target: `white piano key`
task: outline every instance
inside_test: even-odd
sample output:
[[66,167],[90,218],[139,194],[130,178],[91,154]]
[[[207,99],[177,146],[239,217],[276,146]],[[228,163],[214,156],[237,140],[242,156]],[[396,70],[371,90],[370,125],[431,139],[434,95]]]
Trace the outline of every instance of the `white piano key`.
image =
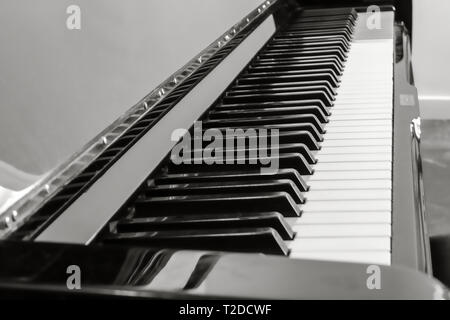
[[360,139],[364,140],[369,139],[392,139],[392,134],[391,130],[386,132],[362,132],[358,134],[350,133],[339,133],[341,132],[330,133],[328,132],[323,135],[324,139],[324,141],[334,140],[355,139]]
[[340,89],[339,87],[339,95],[342,96],[351,96],[360,94],[363,90],[366,94],[366,98],[368,96],[387,96],[388,93],[393,92],[387,87],[389,86],[379,87],[346,87],[348,86],[342,87],[342,85]]
[[292,227],[296,234],[295,240],[305,238],[328,237],[391,237],[391,224],[321,224],[317,225],[313,224],[303,224],[301,223]]
[[356,154],[320,154],[320,159],[318,159],[319,163],[323,163],[334,162],[332,163],[341,162],[349,162],[353,161],[357,162],[370,161],[368,162],[379,161],[392,162],[392,155],[390,152],[386,154],[384,153],[378,153]]
[[361,211],[357,212],[305,212],[299,217],[291,218],[293,217],[286,217],[285,220],[292,226],[300,224],[361,224],[382,223],[391,224],[392,216],[390,211]]
[[336,133],[351,133],[370,132],[385,132],[392,131],[392,126],[390,125],[386,125],[372,126],[368,127],[360,125],[361,126],[347,127],[330,127],[326,126],[325,128],[327,134]]
[[[372,97],[368,95],[361,97],[355,97],[354,94],[346,94],[345,92],[341,95],[336,97],[335,102],[335,106],[347,104],[352,105],[359,105],[360,108],[365,108],[367,104],[375,104],[380,106],[382,105],[386,107],[390,106],[390,99],[392,99],[392,96],[388,94],[384,94],[375,92],[372,95],[377,97]],[[362,92],[366,88],[361,88]],[[338,92],[339,95],[342,92]]]
[[383,265],[390,265],[391,257],[391,252],[387,251],[347,251],[317,252],[295,252],[291,253],[290,258],[295,259],[320,260],[343,262],[361,263]]
[[305,193],[306,203],[300,206],[303,212],[300,218],[285,218],[297,233],[297,238],[286,242],[291,250],[291,258],[312,259],[369,263],[390,264],[391,256],[392,188],[392,108],[393,86],[392,80],[393,68],[393,45],[392,40],[378,40],[353,42],[333,107],[329,109],[331,115],[325,127],[326,132],[320,150],[313,152],[319,162],[313,166],[315,171],[313,175],[304,177],[311,190]]
[[[391,147],[387,146],[358,146],[338,147],[330,147],[326,146],[320,149],[320,155],[325,154],[358,154],[377,153],[381,153],[385,154],[390,153],[392,152]],[[320,162],[320,157],[319,160]]]
[[[363,103],[359,105],[365,107],[365,103],[373,103],[379,100],[375,100],[374,96],[378,97],[377,98],[381,97],[386,100],[392,92],[391,90],[389,93],[387,88],[375,87],[363,87],[359,88],[355,87],[348,90],[345,90],[348,88],[341,88],[343,89],[339,88],[338,94],[339,92],[339,96],[336,97],[336,101],[345,101],[340,99],[342,98],[340,97],[346,98],[344,97],[349,97],[353,96],[357,94],[356,92],[359,91],[366,91],[367,94],[364,97],[364,99],[368,99]],[[389,106],[389,102],[384,105]]]
[[[338,89],[345,92],[346,90],[353,91],[351,90],[361,93],[360,89],[364,89],[365,88],[369,90],[379,88],[383,90],[383,94],[388,91],[392,91],[392,87],[385,81],[379,79],[375,79],[374,75],[369,76],[371,79],[365,83],[360,83],[354,82],[351,78],[346,76],[346,74],[354,73],[354,78],[358,72],[354,70],[350,64],[345,65],[345,71],[343,76],[341,78],[341,87]],[[361,72],[362,76],[365,73]],[[365,75],[368,76],[370,75]]]
[[358,111],[362,109],[368,109],[376,111],[385,111],[389,104],[385,103],[376,103],[369,101],[362,107],[362,104],[351,104],[338,101],[335,101],[333,107],[331,107],[331,111],[338,110],[351,110]]
[[332,121],[339,121],[360,120],[383,120],[392,119],[392,115],[388,112],[383,112],[385,113],[369,114],[358,114],[348,115],[350,114],[343,115],[333,114],[330,119]]
[[339,92],[339,97],[340,98],[336,97],[337,100],[346,99],[368,99],[372,100],[373,99],[388,98],[388,95],[386,94],[387,88],[377,88],[375,91],[374,89],[370,90],[363,90],[366,88],[359,88],[359,92],[355,90],[351,91],[347,90],[343,90]]
[[392,167],[392,163],[388,161],[368,162],[349,161],[347,162],[323,162],[319,160],[319,162],[312,167],[316,172],[325,171],[345,171],[380,170],[390,170]]
[[[357,83],[349,83],[349,78],[341,78],[341,85],[338,89],[342,96],[339,96],[339,99],[347,97],[355,97],[359,99],[366,97],[372,100],[381,99],[385,99],[389,97],[389,94],[392,94],[393,90],[387,85],[383,83],[381,79],[374,79],[366,80],[366,86],[360,85],[355,84]],[[370,76],[366,76],[361,79],[361,81],[370,78]],[[348,69],[344,72],[350,72]]]
[[[369,46],[358,52],[358,49],[351,47],[351,53],[352,57],[347,61],[348,71],[352,71],[354,73],[359,73],[363,76],[368,77],[374,81],[379,79],[386,75],[387,71],[392,73],[392,68],[388,66],[383,65],[382,58],[378,57],[379,53],[375,47],[376,46]],[[343,77],[346,77],[347,83],[352,84],[361,85],[357,78],[352,77],[352,73],[344,73]],[[372,58],[377,61],[377,65],[368,65],[368,59]],[[386,85],[386,83],[379,82],[381,83],[379,84]],[[371,47],[370,50],[374,51],[369,52],[368,48]],[[362,58],[361,60],[362,55],[366,57],[366,59]],[[352,43],[356,45],[358,43],[354,42]]]
[[[359,63],[355,63],[355,61],[349,61],[346,65],[347,69],[345,71],[341,78],[344,79],[347,85],[361,86],[365,84],[357,81],[359,77],[369,80],[366,82],[370,85],[375,84],[381,86],[385,86],[388,84],[382,81],[384,78],[385,74],[390,72],[392,75],[392,68],[384,68],[381,64],[377,66],[381,70],[375,70],[368,68],[367,61],[360,61]],[[362,53],[367,55],[367,52]],[[378,57],[375,59],[379,59]],[[354,75],[357,74],[357,76]]]
[[[363,104],[359,104],[359,106],[352,103],[347,105],[342,101],[338,100],[340,99],[335,99],[334,104],[331,108],[333,110],[344,110],[348,108],[340,108],[343,107],[347,106],[349,107],[353,107],[353,111],[354,110],[360,114],[369,114],[382,111],[383,112],[387,112],[391,111],[392,113],[392,108],[391,108],[389,103],[378,103],[369,99]],[[375,94],[379,94],[381,93],[377,93]],[[340,94],[340,92],[337,93]],[[363,90],[365,89],[360,89]]]
[[[338,93],[343,95],[336,95],[336,101],[340,101],[349,100],[349,102],[354,103],[355,100],[359,100],[361,102],[360,106],[365,106],[365,103],[370,102],[372,103],[381,101],[386,102],[386,105],[389,105],[390,94],[392,94],[392,90],[387,88],[385,85],[375,85],[368,83],[371,81],[367,81],[368,85],[367,87],[353,87],[352,90],[346,90],[347,88],[345,83],[346,82],[342,80],[343,85],[338,89]],[[359,89],[360,94],[356,93]],[[360,93],[364,92],[364,94]]]
[[392,189],[392,181],[389,179],[370,179],[366,180],[328,180],[316,181],[308,180],[308,184],[313,192],[320,190],[337,190],[360,189]]
[[316,200],[318,201],[308,200],[305,204],[301,205],[301,209],[305,212],[314,212],[335,211],[340,212],[345,211],[349,212],[354,211],[391,211],[391,200],[347,200],[325,201]]
[[335,252],[344,251],[364,251],[379,250],[390,251],[391,238],[386,236],[387,237],[336,237],[314,238],[306,238],[296,239],[289,241],[285,241],[292,253],[303,252],[313,252],[326,251],[330,252],[335,251]]
[[335,109],[331,109],[330,112],[329,120],[333,122],[335,118],[338,121],[347,119],[347,117],[351,116],[355,119],[356,117],[360,118],[364,118],[368,119],[368,117],[377,116],[388,117],[388,119],[392,119],[392,110],[386,110],[386,108],[381,108],[372,110],[368,110],[364,109],[363,111],[358,109],[337,108]]
[[392,139],[384,138],[386,139],[354,139],[330,140],[324,139],[324,140],[321,144],[322,147],[327,147],[327,146],[331,147],[352,146],[387,146],[391,147],[392,145]]
[[328,128],[337,127],[347,127],[354,126],[358,127],[363,126],[387,126],[392,127],[392,120],[351,120],[347,121],[341,121],[331,122],[327,124],[327,130]]
[[305,194],[307,200],[307,204],[310,201],[340,200],[391,200],[391,190],[387,189],[357,190],[359,189],[341,190],[321,190],[311,189],[310,192]]
[[[390,93],[387,88],[375,87],[368,87],[354,88],[354,90],[359,90],[368,92],[364,95],[357,95],[353,93],[346,93],[345,87],[341,86],[338,90],[338,94],[336,97],[335,101],[340,102],[347,102],[351,104],[358,104],[364,108],[366,103],[382,103],[388,106],[389,104]],[[371,88],[377,90],[370,92]],[[379,92],[381,90],[385,91],[383,93]]]
[[332,180],[353,180],[384,179],[391,179],[391,170],[372,170],[370,171],[315,171],[314,174],[309,177],[308,181]]
[[368,100],[373,103],[376,103],[384,105],[389,105],[391,97],[384,97],[386,98],[371,99],[367,99],[364,101],[361,100],[363,99],[356,99],[344,98],[340,99],[336,98],[335,104],[337,105],[342,104],[350,104],[359,105],[360,107],[364,106],[365,108],[364,104],[367,103]]

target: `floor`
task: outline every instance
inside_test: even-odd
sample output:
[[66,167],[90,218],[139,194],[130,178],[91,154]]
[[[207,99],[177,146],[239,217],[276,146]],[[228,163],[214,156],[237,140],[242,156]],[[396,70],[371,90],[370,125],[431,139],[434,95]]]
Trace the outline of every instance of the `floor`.
[[423,166],[423,170],[425,197],[425,205],[428,221],[428,229],[430,236],[446,234],[450,234],[450,120],[422,120],[421,127],[422,134],[421,137],[421,150]]

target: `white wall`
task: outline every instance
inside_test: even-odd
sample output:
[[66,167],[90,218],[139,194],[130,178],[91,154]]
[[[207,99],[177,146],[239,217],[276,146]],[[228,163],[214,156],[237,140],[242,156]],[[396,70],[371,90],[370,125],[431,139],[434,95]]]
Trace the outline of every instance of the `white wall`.
[[[261,0],[77,0],[1,0],[0,8],[0,166],[2,161],[30,174],[42,174],[70,156],[149,92],[262,2]],[[69,31],[66,27],[66,7],[74,3],[81,7],[81,31]]]
[[421,116],[424,118],[450,118],[450,1],[446,0],[414,0],[413,5],[413,65],[416,84],[419,92],[419,99],[421,107]]

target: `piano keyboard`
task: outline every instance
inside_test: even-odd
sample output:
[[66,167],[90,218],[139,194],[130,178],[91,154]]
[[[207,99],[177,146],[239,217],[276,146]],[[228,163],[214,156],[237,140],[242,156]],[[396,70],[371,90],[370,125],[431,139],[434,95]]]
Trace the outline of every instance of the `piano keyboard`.
[[[250,252],[283,255],[293,258],[391,264],[392,114],[393,35],[386,39],[365,38],[365,15],[349,9],[304,10],[285,28],[277,32],[202,118],[203,129],[217,129],[224,133],[226,129],[275,128],[280,130],[280,170],[275,173],[262,174],[259,166],[235,164],[174,164],[169,157],[158,171],[154,172],[96,238],[97,242],[151,246],[155,247]],[[250,149],[245,146],[246,160],[250,158]]]
[[[326,131],[320,150],[314,155],[320,161],[312,167],[316,173],[304,179],[311,189],[305,194],[307,201],[303,206],[302,218],[286,218],[298,236],[287,244],[291,250],[291,257],[298,258],[360,262],[365,263],[390,264],[391,247],[392,157],[392,105],[393,43],[391,39],[381,39],[369,40],[356,38],[352,42],[345,68],[329,120],[325,127]],[[356,28],[364,28],[365,19],[360,18]]]

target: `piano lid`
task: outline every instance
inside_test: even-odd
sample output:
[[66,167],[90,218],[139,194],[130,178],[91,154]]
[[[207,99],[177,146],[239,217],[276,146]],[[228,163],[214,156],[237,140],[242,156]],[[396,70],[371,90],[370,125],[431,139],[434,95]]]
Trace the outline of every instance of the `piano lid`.
[[81,30],[69,30],[65,24],[70,14],[65,12],[71,3],[67,1],[45,0],[37,7],[29,0],[0,2],[0,17],[2,24],[0,31],[0,41],[2,45],[0,52],[0,214],[38,187],[44,187],[44,192],[52,193],[54,186],[48,179],[60,174],[72,160],[104,136],[100,133],[128,110],[163,80],[188,61],[247,13],[261,4],[261,0],[224,2],[219,0],[205,2],[201,0],[179,1],[144,1],[134,0],[125,2],[117,0],[79,1],[81,25]]

